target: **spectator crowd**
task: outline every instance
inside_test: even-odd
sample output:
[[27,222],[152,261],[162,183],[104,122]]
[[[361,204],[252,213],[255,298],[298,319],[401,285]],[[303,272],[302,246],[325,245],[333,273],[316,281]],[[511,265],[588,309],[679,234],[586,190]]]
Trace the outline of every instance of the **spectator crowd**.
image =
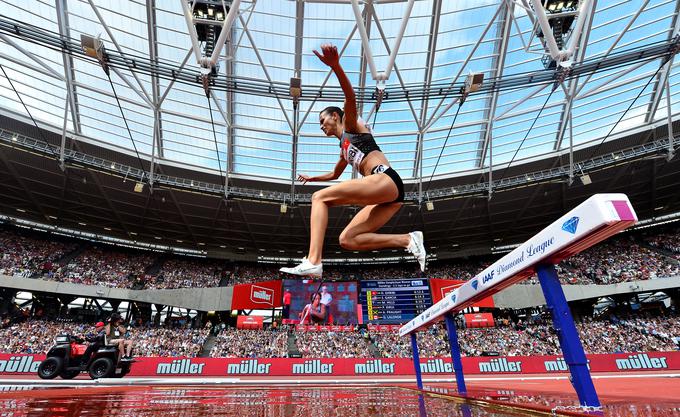
[[[352,331],[290,331],[285,328],[254,330],[239,330],[226,326],[214,337],[210,351],[203,351],[209,336],[210,328],[197,329],[186,326],[168,327],[142,325],[129,327],[129,338],[134,341],[134,356],[180,357],[208,356],[212,357],[277,358],[288,357],[291,352],[299,352],[304,358],[411,358],[410,338],[400,337],[396,331],[383,331],[360,329]],[[675,315],[659,316],[633,314],[626,316],[611,315],[602,319],[584,318],[576,323],[585,351],[590,354],[679,350],[680,316]],[[557,337],[548,321],[538,319],[527,322],[496,320],[497,327],[464,329],[458,331],[461,353],[465,356],[477,356],[488,354],[506,356],[557,355],[561,353]],[[0,328],[0,353],[46,353],[59,333],[82,335],[92,330],[93,326],[75,322],[29,318],[15,322],[4,322]],[[442,357],[451,356],[445,328],[441,325],[436,325],[417,333],[420,357]]]
[[285,330],[237,330],[226,326],[217,336],[210,352],[210,357],[253,357],[279,358],[288,356],[288,349],[287,345],[288,335]]
[[[281,265],[270,263],[236,262],[176,255],[73,240],[66,237],[13,229],[6,226],[0,230],[0,274],[17,277],[36,278],[81,284],[121,288],[148,289],[203,288],[288,278],[277,271]],[[644,234],[628,233],[618,235],[564,261],[557,266],[560,278],[564,284],[608,284],[680,275],[680,234],[677,228]],[[432,260],[425,274],[421,273],[414,262],[383,264],[341,265],[329,264],[324,266],[324,281],[411,278],[438,278],[468,280],[495,261],[496,257],[482,256],[468,259]],[[535,276],[524,283],[537,283]]]

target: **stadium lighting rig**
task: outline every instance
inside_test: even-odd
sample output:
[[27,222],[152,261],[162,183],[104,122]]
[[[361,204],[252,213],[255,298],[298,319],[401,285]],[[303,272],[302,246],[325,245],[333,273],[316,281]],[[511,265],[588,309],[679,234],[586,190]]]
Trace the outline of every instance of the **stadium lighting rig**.
[[[575,52],[576,46],[580,38],[586,21],[591,10],[591,0],[531,0],[532,11],[536,19],[535,35],[541,40],[547,53],[543,60],[544,65],[546,69],[555,69],[559,65],[568,67],[571,63],[571,59]],[[577,26],[572,28],[575,21]],[[567,41],[571,44],[566,47]]]
[[107,75],[110,73],[107,61],[108,61],[108,56],[105,49],[104,44],[99,35],[95,39],[95,37],[85,34],[81,34],[81,46],[86,55],[93,58],[97,59],[100,64]]
[[238,13],[241,1],[237,0],[180,0],[191,41],[195,58],[201,69],[203,85],[207,95],[209,94],[210,78],[216,76],[219,68],[218,63],[219,56],[225,44]]

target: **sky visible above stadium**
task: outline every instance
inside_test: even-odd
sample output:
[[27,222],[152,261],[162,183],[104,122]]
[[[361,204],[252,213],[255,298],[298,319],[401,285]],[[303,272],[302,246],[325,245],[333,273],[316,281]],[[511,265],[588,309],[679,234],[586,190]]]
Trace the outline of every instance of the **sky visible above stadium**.
[[[457,104],[438,117],[454,97],[385,102],[369,120],[379,143],[396,170],[406,179],[429,178],[437,164],[436,175],[467,173],[568,149],[566,92],[573,91],[573,146],[597,144],[606,136],[664,122],[667,112],[660,60],[629,65],[569,81],[551,94],[551,86],[529,86],[517,90],[472,95],[461,108],[452,129]],[[211,113],[201,84],[193,86],[160,78],[155,95],[152,76],[123,70],[110,73],[136,146],[145,160],[152,154],[155,106],[160,109],[160,140],[154,156],[162,160],[225,172],[228,159],[231,174],[289,181],[294,162],[298,172],[313,175],[330,171],[338,158],[337,138],[325,138],[318,127],[318,110],[341,102],[301,101],[299,111],[300,132],[297,161],[293,161],[293,108],[291,100],[215,90]],[[454,1],[416,0],[387,86],[432,83],[462,81],[469,72],[482,72],[489,78],[544,70],[543,53],[522,1]],[[350,2],[260,0],[241,3],[239,17],[234,24],[230,47],[224,50],[219,74],[286,84],[298,69],[305,90],[339,85],[311,51],[326,41],[345,49],[340,60],[355,87],[376,85],[362,60],[362,46]],[[34,118],[60,131],[66,113],[66,127],[70,134],[129,151],[134,148],[107,78],[97,62],[76,57],[0,33],[0,63]],[[141,58],[157,54],[159,61],[198,71],[180,0],[132,1],[94,0],[4,0],[0,2],[0,18],[16,20],[79,40],[81,34],[100,35],[108,51]],[[601,1],[593,1],[595,12],[583,31],[587,41],[581,53],[585,60],[666,41],[674,36],[679,2],[658,0]],[[377,69],[384,68],[403,16],[407,1],[372,1],[372,6],[360,5],[369,19],[368,26]],[[3,72],[0,76],[0,112],[16,116],[28,115]],[[672,64],[669,79],[671,108],[677,113],[678,67]],[[368,101],[359,105],[365,119],[375,102]],[[77,106],[64,112],[69,89]],[[301,43],[296,42],[296,30],[302,33]],[[446,140],[441,160],[436,162]],[[352,176],[348,169],[342,179]]]

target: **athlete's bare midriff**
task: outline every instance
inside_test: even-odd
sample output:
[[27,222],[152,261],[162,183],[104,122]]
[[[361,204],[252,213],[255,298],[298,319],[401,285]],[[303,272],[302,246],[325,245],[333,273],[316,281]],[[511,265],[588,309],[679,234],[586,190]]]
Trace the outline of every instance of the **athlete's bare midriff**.
[[364,176],[371,175],[371,170],[376,166],[381,164],[389,166],[389,162],[385,156],[381,151],[375,150],[366,155],[361,162],[359,169],[360,173]]

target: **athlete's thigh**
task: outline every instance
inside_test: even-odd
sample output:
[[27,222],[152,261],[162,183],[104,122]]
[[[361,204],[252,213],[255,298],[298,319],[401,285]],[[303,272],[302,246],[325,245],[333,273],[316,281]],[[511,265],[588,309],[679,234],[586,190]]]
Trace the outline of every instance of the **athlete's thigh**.
[[401,207],[403,203],[396,202],[394,203],[389,203],[366,206],[360,210],[342,232],[345,236],[352,237],[365,233],[371,233],[376,231],[386,224]]
[[378,174],[357,179],[349,180],[323,189],[315,193],[315,196],[324,200],[332,205],[341,205],[354,204],[364,206],[393,202],[398,196],[398,190],[396,185],[388,175]]

